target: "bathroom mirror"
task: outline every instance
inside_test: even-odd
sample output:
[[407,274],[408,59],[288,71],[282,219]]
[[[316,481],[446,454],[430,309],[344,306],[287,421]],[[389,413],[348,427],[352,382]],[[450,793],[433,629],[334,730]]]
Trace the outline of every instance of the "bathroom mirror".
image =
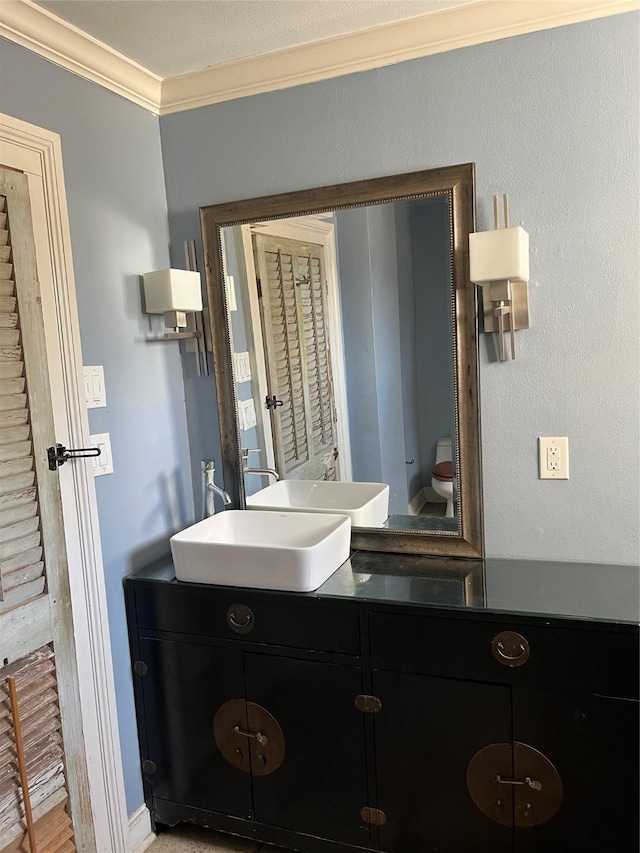
[[482,557],[482,507],[480,467],[476,292],[468,277],[468,236],[474,224],[474,175],[472,163],[201,208],[225,487],[238,507],[282,509],[304,505],[311,494],[324,509],[352,513],[354,549]]

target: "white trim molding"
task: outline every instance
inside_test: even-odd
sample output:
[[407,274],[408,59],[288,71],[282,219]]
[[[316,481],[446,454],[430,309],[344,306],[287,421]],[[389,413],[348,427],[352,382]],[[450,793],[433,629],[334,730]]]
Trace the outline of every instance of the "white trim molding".
[[[91,467],[87,464],[74,464],[59,472],[76,649],[80,697],[91,803],[98,853],[128,853],[128,825],[120,747],[111,650],[95,486]],[[0,161],[24,172],[28,178],[39,180],[44,196],[44,216],[34,218],[34,237],[46,247],[52,276],[41,276],[41,292],[56,439],[68,446],[87,447],[89,432],[83,380],[80,338],[60,138],[57,134],[0,113]]]
[[162,78],[29,0],[1,0],[0,5],[0,35],[87,79],[99,84],[157,114],[164,115],[394,64],[408,60],[514,36],[577,23],[640,9],[640,0],[474,0],[464,5],[276,51],[221,64],[187,74]]
[[42,57],[139,105],[158,115],[160,109],[162,78],[124,56],[73,25],[54,15],[44,8],[28,0],[1,0],[0,5],[0,35],[28,49]]
[[391,23],[274,52],[222,64],[203,71],[164,79],[160,115],[178,112],[233,99],[319,81],[386,66],[413,59],[513,36],[584,21],[640,8],[639,0],[478,0],[470,4]]
[[145,805],[141,805],[129,818],[129,845],[127,849],[131,853],[144,853],[153,842],[156,836],[151,827],[151,821],[149,809]]

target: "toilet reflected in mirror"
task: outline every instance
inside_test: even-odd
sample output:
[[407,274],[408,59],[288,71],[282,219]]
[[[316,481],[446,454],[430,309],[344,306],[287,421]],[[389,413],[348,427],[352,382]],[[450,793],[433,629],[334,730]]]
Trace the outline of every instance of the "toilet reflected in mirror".
[[454,470],[452,462],[452,457],[451,438],[447,437],[438,440],[437,442],[435,463],[432,472],[432,478],[431,485],[434,491],[438,496],[446,501],[445,518],[453,518],[455,514],[454,498],[455,500]]

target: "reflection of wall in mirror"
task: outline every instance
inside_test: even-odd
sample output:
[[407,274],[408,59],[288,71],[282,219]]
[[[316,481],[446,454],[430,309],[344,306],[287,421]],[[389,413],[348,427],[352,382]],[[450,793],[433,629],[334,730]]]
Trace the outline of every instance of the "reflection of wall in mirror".
[[390,514],[407,514],[408,504],[430,486],[437,439],[453,434],[453,367],[452,363],[449,211],[446,197],[441,196],[415,201],[337,211],[337,233],[354,480],[384,481],[390,485]]
[[[223,229],[221,236],[222,241],[226,276],[231,276],[235,282],[236,310],[230,311],[228,319],[230,331],[232,352],[244,352],[249,349],[247,331],[245,323],[245,314],[248,310],[246,280],[247,276],[241,248],[235,229]],[[253,380],[235,383],[237,402],[253,399],[254,393]],[[255,448],[259,446],[257,427],[246,430],[240,430],[240,442],[243,448]],[[263,486],[261,478],[256,476],[247,476],[245,486],[248,494],[252,494]]]

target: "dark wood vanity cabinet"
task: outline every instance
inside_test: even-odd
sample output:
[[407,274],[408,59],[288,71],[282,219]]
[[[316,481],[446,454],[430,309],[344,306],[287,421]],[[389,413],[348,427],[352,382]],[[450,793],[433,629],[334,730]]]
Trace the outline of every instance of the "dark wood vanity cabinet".
[[638,627],[466,610],[350,600],[137,580],[125,582],[146,802],[157,824],[186,820],[309,853],[373,849],[392,853],[564,853],[568,851],[634,853],[638,850]]

